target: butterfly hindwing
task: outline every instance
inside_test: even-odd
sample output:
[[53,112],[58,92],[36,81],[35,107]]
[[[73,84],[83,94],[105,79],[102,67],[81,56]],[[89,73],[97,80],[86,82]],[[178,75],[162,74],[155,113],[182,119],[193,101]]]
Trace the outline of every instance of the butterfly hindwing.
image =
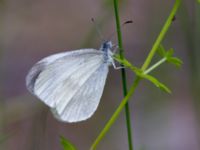
[[91,116],[95,111],[96,110],[103,92],[104,87],[108,71],[108,65],[104,63],[97,68],[95,72],[94,71],[87,80],[77,91],[70,100],[69,102],[64,105],[64,109],[57,106],[51,110],[53,112],[55,117],[62,121],[73,122],[75,122],[85,120]]

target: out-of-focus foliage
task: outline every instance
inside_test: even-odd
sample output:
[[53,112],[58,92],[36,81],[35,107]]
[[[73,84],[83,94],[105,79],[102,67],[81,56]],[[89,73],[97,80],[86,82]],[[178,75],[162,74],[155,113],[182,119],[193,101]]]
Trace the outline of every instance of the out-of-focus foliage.
[[62,136],[60,136],[60,142],[62,145],[64,150],[77,150],[74,145],[70,143],[67,139]]

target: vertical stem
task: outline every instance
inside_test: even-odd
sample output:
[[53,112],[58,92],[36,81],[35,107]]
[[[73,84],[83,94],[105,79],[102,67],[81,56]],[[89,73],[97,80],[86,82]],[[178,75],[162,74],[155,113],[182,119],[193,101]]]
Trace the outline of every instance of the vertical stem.
[[90,148],[90,150],[95,150],[97,146],[102,139],[106,134],[110,128],[116,120],[118,117],[120,113],[124,108],[124,107],[127,103],[130,98],[134,93],[137,86],[138,86],[139,82],[142,79],[138,77],[134,80],[134,81],[133,85],[130,88],[127,94],[121,102],[117,109],[116,109],[114,113],[107,123],[106,124],[105,126],[98,136],[95,140]]
[[[118,1],[116,0],[114,0],[114,10],[115,14],[116,26],[118,38],[118,44],[120,51],[120,58],[123,59],[124,59],[124,51],[122,42],[122,38],[120,26],[120,22],[118,7]],[[128,101],[125,106],[126,125],[127,127],[128,140],[129,150],[133,150],[132,138],[131,123],[130,113]],[[124,68],[122,68],[121,71],[122,82],[123,88],[123,92],[124,98],[127,94],[127,87],[126,76],[126,72]]]

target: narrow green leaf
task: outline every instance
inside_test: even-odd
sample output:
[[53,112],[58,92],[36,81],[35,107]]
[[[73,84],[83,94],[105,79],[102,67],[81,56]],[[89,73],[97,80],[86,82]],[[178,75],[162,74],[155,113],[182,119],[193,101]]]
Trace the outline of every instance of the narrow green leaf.
[[65,150],[77,150],[73,144],[72,144],[66,139],[62,136],[60,136],[60,142],[62,145],[64,149]]
[[165,57],[166,53],[166,51],[164,47],[162,46],[164,45],[159,45],[157,52],[161,57]]
[[167,51],[166,52],[165,57],[169,58],[173,56],[174,52],[174,50],[172,48]]
[[169,88],[159,81],[154,77],[150,75],[146,74],[142,74],[142,76],[140,76],[148,80],[154,84],[154,85],[162,90],[163,90],[168,93],[171,93],[171,90]]
[[168,59],[167,58],[167,62],[171,63],[177,66],[178,67],[179,67],[183,64],[182,60],[176,57],[172,57]]

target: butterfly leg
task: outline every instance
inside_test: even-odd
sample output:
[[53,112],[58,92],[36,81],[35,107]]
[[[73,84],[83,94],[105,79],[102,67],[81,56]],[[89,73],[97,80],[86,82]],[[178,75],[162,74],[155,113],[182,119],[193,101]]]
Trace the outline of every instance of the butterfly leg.
[[115,61],[113,59],[112,64],[114,68],[114,69],[118,70],[126,67],[122,66],[116,66]]
[[119,49],[119,46],[117,45],[113,45],[113,51],[112,49],[114,55],[115,54],[116,54]]
[[[111,62],[114,68],[114,69],[118,70],[119,69],[126,68],[123,66],[116,66],[115,61],[113,59]],[[113,45],[113,51],[112,49],[113,54],[116,54],[118,50],[120,50],[118,46],[119,45]]]

